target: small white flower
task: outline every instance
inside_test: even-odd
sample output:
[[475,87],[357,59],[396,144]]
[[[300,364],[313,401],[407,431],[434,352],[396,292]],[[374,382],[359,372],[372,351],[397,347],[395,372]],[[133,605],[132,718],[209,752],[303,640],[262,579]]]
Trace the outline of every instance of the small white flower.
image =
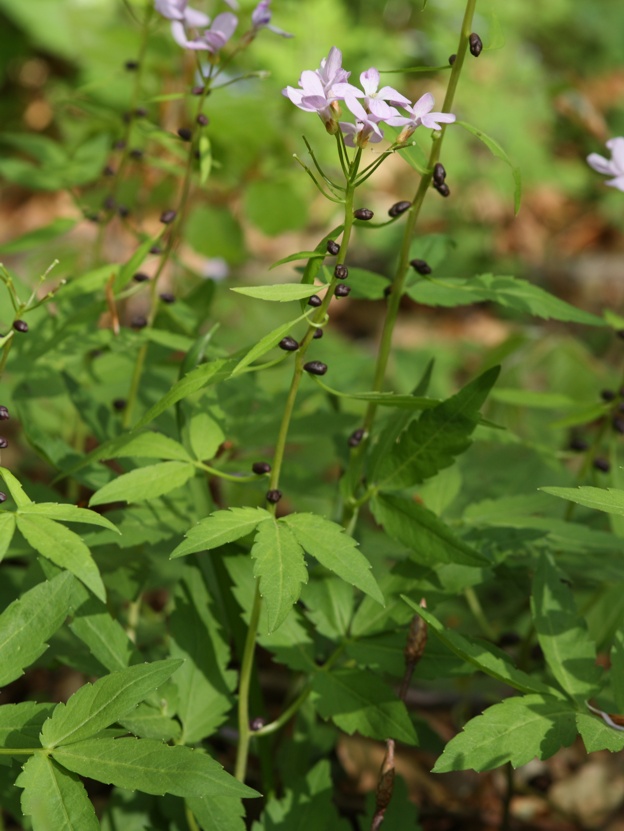
[[624,137],[617,137],[607,141],[606,146],[611,152],[611,161],[594,152],[587,157],[588,164],[595,170],[601,174],[614,177],[604,183],[607,185],[616,188],[624,192]]

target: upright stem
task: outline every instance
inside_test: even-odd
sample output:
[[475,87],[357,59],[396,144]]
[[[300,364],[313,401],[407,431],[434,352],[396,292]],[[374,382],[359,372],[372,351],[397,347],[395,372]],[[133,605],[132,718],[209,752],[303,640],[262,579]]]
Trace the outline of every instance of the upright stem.
[[[398,262],[389,297],[373,379],[372,391],[381,391],[384,381],[391,351],[393,334],[409,266],[409,254],[416,224],[426,195],[431,184],[433,167],[438,162],[447,125],[443,124],[442,129],[433,140],[428,163],[429,173],[422,175],[421,179],[408,214]],[[453,103],[466,53],[471,32],[476,0],[467,0],[456,57],[451,72],[442,109],[443,112],[450,112]],[[348,476],[356,487],[360,480],[364,457],[377,409],[377,403],[371,400],[365,413],[363,425],[365,433],[363,441],[351,453]],[[353,529],[359,508],[355,503],[353,492],[350,499],[345,502],[343,513],[343,524],[348,528]]]

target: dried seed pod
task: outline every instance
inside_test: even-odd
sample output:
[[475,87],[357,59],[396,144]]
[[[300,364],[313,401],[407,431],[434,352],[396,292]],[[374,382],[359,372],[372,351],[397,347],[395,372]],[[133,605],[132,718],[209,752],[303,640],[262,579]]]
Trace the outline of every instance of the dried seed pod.
[[13,324],[14,330],[21,333],[27,333],[29,330],[28,324],[22,320],[16,320]]
[[335,289],[334,294],[337,297],[344,297],[348,296],[351,291],[351,287],[347,285],[343,284],[338,284]]
[[358,446],[361,442],[363,438],[365,433],[364,429],[358,428],[351,434],[348,440],[348,445],[353,448]]
[[299,349],[299,345],[298,341],[293,338],[289,336],[285,336],[278,344],[279,348],[285,351],[293,352]]
[[[418,615],[414,615],[411,621],[404,653],[406,663],[410,664],[414,664],[422,657],[427,641],[427,626],[424,620]],[[424,605],[422,600],[420,605]]]
[[324,332],[322,328],[316,328],[313,335],[313,339],[319,339],[323,337]]
[[261,475],[267,474],[272,470],[271,466],[268,462],[260,461],[252,464],[252,470],[254,474]]
[[320,376],[324,375],[327,371],[327,365],[319,361],[311,361],[303,365],[303,369],[310,374]]
[[477,57],[481,54],[483,47],[482,41],[478,34],[472,32],[469,38],[469,46],[471,54],[475,57]]
[[435,188],[441,196],[446,197],[450,196],[450,190],[449,186],[445,183],[440,184],[442,185],[434,185]]
[[334,240],[327,240],[327,251],[330,255],[335,256],[339,253],[340,249],[340,245]]
[[312,295],[309,299],[307,304],[313,307],[319,307],[322,303],[322,299],[317,295]]
[[272,489],[266,492],[266,499],[269,503],[273,504],[277,504],[281,500],[282,496],[282,492],[278,489]]
[[164,224],[169,224],[175,220],[177,213],[175,210],[170,209],[163,212],[160,217],[160,222]]
[[347,278],[349,273],[347,265],[341,264],[336,264],[334,271],[334,276],[336,279],[343,280]]
[[443,165],[439,162],[434,165],[433,172],[433,180],[436,185],[440,185],[443,184],[446,178],[446,171]]
[[0,406],[0,420],[9,420],[10,416],[8,408],[5,406]]
[[610,471],[610,462],[606,458],[602,457],[596,457],[593,461],[593,466],[595,469],[605,473]]
[[359,208],[354,211],[353,214],[355,218],[364,221],[368,221],[372,219],[374,215],[373,211],[369,209],[365,208]]
[[140,272],[133,274],[133,280],[138,283],[147,282],[151,278],[147,274]]
[[410,261],[410,265],[421,275],[427,275],[432,273],[432,269],[425,260],[419,259],[416,258]]
[[404,201],[399,201],[393,204],[388,211],[388,215],[393,218],[394,218],[402,214],[410,208],[412,203],[410,201],[402,200]]
[[169,305],[175,303],[175,295],[169,292],[163,292],[159,294],[160,300],[165,303]]
[[9,444],[8,440],[4,437],[0,437],[0,449],[4,449],[8,447]]

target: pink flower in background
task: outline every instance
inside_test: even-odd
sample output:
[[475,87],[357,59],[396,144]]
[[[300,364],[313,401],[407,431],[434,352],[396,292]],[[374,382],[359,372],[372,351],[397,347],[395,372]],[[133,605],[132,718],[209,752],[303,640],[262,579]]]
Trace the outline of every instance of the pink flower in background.
[[155,9],[164,17],[173,21],[179,21],[183,24],[192,27],[198,27],[207,26],[211,19],[203,13],[195,9],[188,7],[187,0],[155,0]]
[[440,130],[442,123],[451,123],[455,122],[456,118],[455,114],[436,112],[432,112],[434,104],[434,97],[429,93],[425,93],[413,106],[407,105],[403,108],[409,113],[409,117],[399,116],[399,115],[386,119],[388,124],[394,126],[403,126],[404,128],[397,140],[400,144],[403,142],[421,125],[431,129]]
[[616,188],[624,192],[624,137],[617,137],[607,141],[606,146],[611,152],[611,161],[596,153],[590,154],[587,158],[588,164],[595,170],[601,174],[614,177],[604,183],[607,185]]
[[269,8],[271,0],[261,0],[252,13],[252,25],[254,32],[265,27],[274,33],[287,38],[293,37],[293,35],[282,30],[276,27],[270,23],[272,14]]
[[234,14],[227,12],[219,15],[213,20],[209,28],[204,30],[203,34],[193,38],[188,37],[183,23],[177,20],[172,23],[172,34],[177,43],[184,48],[199,51],[206,51],[214,53],[220,50],[232,36],[238,24],[238,19]]

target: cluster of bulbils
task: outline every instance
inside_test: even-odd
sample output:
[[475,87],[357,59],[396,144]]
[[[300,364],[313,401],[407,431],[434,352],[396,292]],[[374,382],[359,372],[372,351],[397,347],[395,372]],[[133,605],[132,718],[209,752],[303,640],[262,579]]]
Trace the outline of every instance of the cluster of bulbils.
[[[302,71],[299,81],[299,88],[288,86],[281,92],[300,109],[318,114],[330,134],[343,133],[345,144],[352,147],[363,147],[367,144],[380,142],[383,137],[382,124],[403,128],[397,140],[399,144],[404,143],[420,125],[437,130],[441,129],[441,125],[454,122],[456,118],[452,113],[433,112],[434,98],[430,93],[426,93],[413,104],[403,95],[389,86],[380,87],[380,75],[378,70],[372,67],[360,75],[361,89],[347,82],[351,73],[342,68],[342,52],[336,47],[332,47],[327,57],[321,61],[319,69]],[[339,121],[341,100],[355,117],[355,124]],[[406,114],[402,115],[396,107],[402,108]]]

